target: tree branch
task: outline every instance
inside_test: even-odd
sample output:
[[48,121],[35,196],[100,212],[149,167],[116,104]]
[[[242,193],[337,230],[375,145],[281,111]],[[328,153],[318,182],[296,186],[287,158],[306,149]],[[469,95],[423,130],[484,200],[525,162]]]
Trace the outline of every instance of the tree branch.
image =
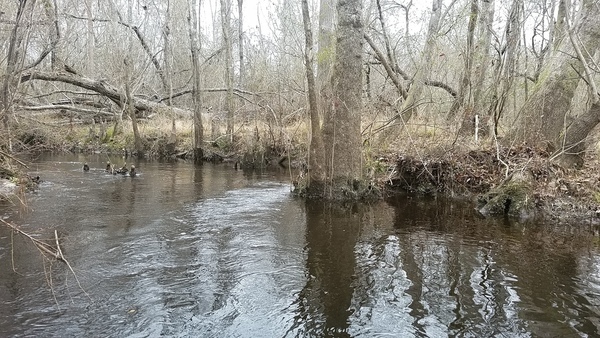
[[396,73],[392,68],[388,62],[384,55],[375,44],[371,38],[365,33],[363,36],[374,52],[377,58],[383,65],[388,75],[402,96],[404,98],[408,97],[408,93],[402,85],[399,80]]

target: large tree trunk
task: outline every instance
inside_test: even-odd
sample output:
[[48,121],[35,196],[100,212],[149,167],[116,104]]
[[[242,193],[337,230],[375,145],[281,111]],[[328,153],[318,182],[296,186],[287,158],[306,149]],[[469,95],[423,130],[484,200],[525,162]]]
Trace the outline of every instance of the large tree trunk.
[[330,101],[332,96],[331,79],[333,68],[333,64],[335,53],[335,34],[334,30],[335,16],[335,5],[334,0],[320,0],[318,46],[317,69],[317,92],[320,93],[320,100],[318,104],[320,110],[320,114],[323,118],[326,116],[325,111],[330,107],[326,103]]
[[309,115],[310,121],[310,132],[311,134],[309,150],[309,172],[307,186],[307,190],[308,194],[314,194],[318,196],[323,194],[322,185],[325,179],[325,173],[324,164],[325,162],[323,144],[318,106],[316,82],[314,71],[314,48],[309,9],[307,0],[301,0],[305,39],[305,48],[304,55],[308,92]]
[[576,119],[567,127],[563,137],[561,149],[557,152],[555,157],[560,164],[564,167],[570,168],[574,167],[579,169],[583,163],[583,156],[586,146],[585,142],[588,135],[600,122],[600,101],[596,100],[587,111]]
[[[561,151],[565,145],[565,139],[569,140],[572,136],[581,139],[581,132],[575,132],[579,136],[571,135],[563,136],[571,131],[580,129],[572,126],[578,120],[585,117],[578,117],[571,115],[571,102],[582,75],[585,73],[584,60],[574,56],[578,54],[570,39],[563,39],[558,51],[552,54],[542,71],[536,87],[537,89],[530,97],[521,110],[520,115],[509,136],[510,140],[526,142],[535,145],[547,147],[551,151]],[[590,58],[598,48],[600,41],[600,8],[595,1],[589,0],[584,3],[577,21],[573,28],[573,34],[578,37],[579,49],[589,54],[584,55],[585,58]],[[567,143],[572,145],[572,140]]]
[[362,69],[363,41],[362,4],[361,0],[338,1],[337,8],[337,41],[334,67],[331,80],[332,86],[332,98],[329,109],[325,110],[325,116],[323,128],[326,168],[326,182],[320,183],[327,186],[324,197],[336,199],[346,199],[359,197],[362,180],[361,115],[362,105]]

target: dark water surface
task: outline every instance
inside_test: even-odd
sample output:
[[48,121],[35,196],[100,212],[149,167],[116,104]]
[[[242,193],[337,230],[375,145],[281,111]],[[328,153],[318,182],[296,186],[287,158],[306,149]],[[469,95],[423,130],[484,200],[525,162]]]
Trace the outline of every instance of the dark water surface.
[[[42,238],[52,238],[56,228],[65,254],[76,273],[82,289],[64,264],[44,262],[28,242],[0,228],[0,337],[459,337],[600,337],[600,242],[597,228],[589,225],[513,224],[507,221],[481,221],[469,207],[441,199],[418,199],[404,198],[368,205],[357,205],[342,209],[292,198],[285,172],[273,173],[241,172],[224,165],[196,167],[188,163],[135,162],[141,174],[135,178],[107,175],[102,170],[107,157],[75,155],[40,158],[31,168],[44,180],[37,192],[26,195],[27,210],[6,204],[1,211],[7,219]],[[93,168],[88,174],[79,170],[85,160]]]

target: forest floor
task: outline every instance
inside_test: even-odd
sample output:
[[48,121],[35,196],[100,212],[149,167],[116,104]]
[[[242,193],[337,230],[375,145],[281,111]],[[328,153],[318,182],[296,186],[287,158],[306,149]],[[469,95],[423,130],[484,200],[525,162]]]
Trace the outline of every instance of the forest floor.
[[[388,144],[383,151],[378,148],[366,149],[365,167],[370,183],[376,185],[382,196],[404,193],[419,195],[441,194],[451,197],[472,199],[476,209],[480,210],[490,192],[501,187],[516,175],[527,173],[528,180],[525,201],[529,213],[517,217],[524,221],[533,217],[563,223],[600,224],[600,155],[591,152],[586,155],[584,167],[577,170],[566,170],[551,161],[549,153],[522,145],[518,146],[504,147],[489,141],[475,145],[471,142],[458,142],[454,139],[432,134],[430,129],[423,133],[416,133]],[[108,130],[101,133],[85,125],[57,132],[56,128],[24,128],[16,134],[18,152],[39,152],[43,151],[125,153],[136,156],[132,150],[133,136],[127,133],[113,137]],[[221,139],[213,140],[205,144],[205,160],[214,162],[229,161],[237,163],[248,168],[260,168],[279,165],[291,166],[298,174],[305,163],[306,150],[302,143],[294,140],[285,144],[263,140],[252,143],[247,140],[262,138],[250,136],[239,138],[238,143],[228,144]],[[178,131],[176,140],[169,131],[144,133],[145,155],[159,158],[190,159],[192,152],[191,131]],[[504,217],[501,212],[494,216]]]

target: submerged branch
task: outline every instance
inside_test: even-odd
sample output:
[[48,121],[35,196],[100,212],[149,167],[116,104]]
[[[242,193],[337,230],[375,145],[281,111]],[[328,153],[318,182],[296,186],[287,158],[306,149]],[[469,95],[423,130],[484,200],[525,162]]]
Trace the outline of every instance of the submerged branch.
[[[0,222],[6,226],[13,231],[23,236],[31,241],[40,252],[44,258],[51,259],[49,258],[64,262],[73,275],[79,287],[85,295],[89,298],[89,296],[82,286],[69,261],[65,257],[60,246],[57,231],[54,231],[55,238],[55,247],[45,242],[35,238],[31,235],[25,232],[20,229],[14,224],[10,222],[0,219]],[[49,281],[50,286],[52,281]]]

